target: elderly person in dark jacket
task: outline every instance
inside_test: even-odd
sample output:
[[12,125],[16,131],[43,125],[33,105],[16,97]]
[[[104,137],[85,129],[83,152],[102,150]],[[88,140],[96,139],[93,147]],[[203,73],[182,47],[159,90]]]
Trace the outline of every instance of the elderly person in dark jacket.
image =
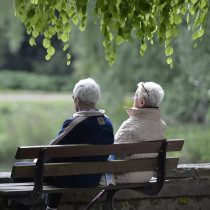
[[[91,78],[86,78],[88,79],[81,80],[75,85],[72,98],[73,98],[76,112],[72,118],[65,120],[56,138],[49,143],[52,145],[79,144],[112,144],[114,140],[113,128],[111,120],[106,116],[104,110],[97,109],[96,106],[100,96],[100,89],[98,84]],[[51,179],[44,180],[55,185],[63,187],[93,187],[98,185],[102,175],[100,174],[90,174],[88,175],[79,175],[58,177],[54,177]],[[109,156],[95,156],[93,157],[65,158],[59,159],[46,159],[45,161],[46,163],[63,161],[69,162],[102,161],[107,160]],[[45,202],[47,206],[46,210],[54,210],[58,208],[59,202],[61,198],[62,194],[58,193],[54,194],[43,194],[42,198]],[[30,209],[30,207],[26,208],[24,205],[24,207],[20,207],[20,209]]]
[[[89,78],[88,79],[80,80],[75,86],[73,92],[73,98],[76,112],[72,118],[68,119],[64,122],[62,127],[57,138],[53,140],[50,144],[91,144],[111,144],[114,142],[113,127],[111,121],[105,114],[104,110],[100,110],[95,107],[99,99],[100,95],[100,89],[97,83],[93,79]],[[67,176],[60,178],[55,177],[54,184],[63,187],[93,187],[98,185],[100,180],[101,176],[100,174],[94,174],[90,175],[83,175]],[[48,194],[47,197],[46,202],[48,210],[57,208],[61,195],[62,194]],[[108,156],[101,156],[97,157],[88,157],[74,158],[73,160],[70,158],[63,159],[62,161],[96,161],[107,160]],[[47,159],[46,162],[59,162],[60,160]]]

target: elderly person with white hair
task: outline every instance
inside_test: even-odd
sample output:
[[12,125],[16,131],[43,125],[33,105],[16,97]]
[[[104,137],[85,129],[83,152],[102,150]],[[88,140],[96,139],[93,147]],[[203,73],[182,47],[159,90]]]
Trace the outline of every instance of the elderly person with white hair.
[[[135,142],[151,140],[158,140],[165,139],[166,126],[165,122],[161,118],[161,111],[158,107],[162,100],[164,96],[164,92],[160,85],[153,82],[146,82],[144,83],[140,82],[133,98],[133,108],[125,108],[130,117],[125,121],[123,123],[120,127],[115,136],[115,144],[129,142]],[[131,172],[133,173],[116,174],[115,178],[117,183],[133,183],[146,182],[150,180],[154,174],[154,172]],[[157,157],[157,154],[151,154],[137,155],[138,154],[124,157],[117,157],[114,159],[138,159],[138,157],[143,157],[147,158],[152,157]]]
[[[96,105],[99,99],[100,95],[100,89],[98,84],[91,78],[86,78],[88,79],[81,80],[76,84],[73,90],[73,97],[76,112],[71,119],[67,119],[64,123],[59,133],[57,138],[53,140],[50,144],[105,144],[112,144],[114,141],[113,127],[110,119],[106,116],[104,111],[96,108]],[[80,175],[60,177],[55,177],[52,183],[62,187],[93,187],[99,185],[101,174],[92,174],[88,175]],[[81,161],[98,161],[107,160],[108,156],[96,156],[94,157],[83,157],[71,159],[72,158],[65,158],[61,160],[49,159],[45,162],[74,161],[74,162]],[[62,194],[48,194],[45,198],[45,202],[48,210],[53,209],[57,209],[61,195]]]
[[[96,108],[96,105],[99,99],[100,95],[100,88],[98,84],[91,78],[86,78],[88,79],[81,80],[76,84],[73,90],[73,97],[76,112],[72,118],[65,120],[56,138],[50,142],[50,145],[80,144],[112,144],[114,141],[114,136],[112,123],[110,119],[106,116],[104,111]],[[77,175],[49,178],[44,181],[61,187],[91,187],[98,186],[101,178],[102,174],[90,174],[86,175]],[[103,161],[108,159],[108,156],[96,156],[92,157],[65,158],[53,159],[46,159],[45,161],[46,163],[55,162],[75,162],[98,161]],[[41,195],[43,200],[44,200],[47,207],[46,210],[57,210],[62,194],[60,193],[49,193]],[[30,209],[30,206],[24,206],[10,201],[10,206],[20,207],[15,209],[22,209],[26,210]],[[14,182],[19,180],[13,180]],[[27,162],[26,164],[31,164]]]

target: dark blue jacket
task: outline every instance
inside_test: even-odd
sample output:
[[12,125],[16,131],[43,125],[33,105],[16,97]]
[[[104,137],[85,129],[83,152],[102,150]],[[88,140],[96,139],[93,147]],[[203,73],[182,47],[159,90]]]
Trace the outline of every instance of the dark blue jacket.
[[[110,119],[102,114],[99,116],[91,116],[81,122],[75,127],[61,140],[57,143],[63,145],[66,144],[112,144],[114,141],[113,127]],[[77,175],[58,177],[54,177],[55,184],[65,187],[93,187],[98,185],[102,174],[92,174],[90,175]],[[93,157],[86,157],[70,158],[50,159],[46,159],[45,163],[46,162],[77,162],[102,161],[107,160],[108,156],[97,156]],[[60,136],[65,127],[69,125],[75,118],[73,118],[65,121],[59,133]]]

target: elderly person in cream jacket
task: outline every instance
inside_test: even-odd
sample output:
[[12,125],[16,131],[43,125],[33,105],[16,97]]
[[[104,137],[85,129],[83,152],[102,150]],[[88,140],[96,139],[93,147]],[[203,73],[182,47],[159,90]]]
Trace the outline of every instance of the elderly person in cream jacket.
[[[160,119],[161,115],[161,111],[158,107],[162,100],[164,96],[164,92],[160,85],[153,82],[146,82],[144,83],[140,82],[133,98],[133,108],[125,108],[130,117],[125,121],[123,123],[120,127],[115,136],[115,144],[129,142],[135,142],[151,140],[158,140],[165,139],[166,125],[164,121]],[[115,178],[117,183],[131,183],[148,182],[152,177],[155,173],[150,171],[151,172],[136,172],[120,174],[116,174]],[[115,159],[138,159],[138,157],[143,157],[147,158],[152,157],[157,157],[157,154],[145,154],[141,155],[138,154],[125,157],[115,157]]]

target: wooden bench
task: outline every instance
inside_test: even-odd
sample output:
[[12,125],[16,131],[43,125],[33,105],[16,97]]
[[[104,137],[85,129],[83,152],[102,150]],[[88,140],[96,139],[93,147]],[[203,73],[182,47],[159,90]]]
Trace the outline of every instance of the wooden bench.
[[[113,202],[114,194],[121,189],[132,189],[153,196],[157,195],[163,186],[165,179],[166,169],[173,169],[177,168],[179,157],[166,157],[167,152],[177,151],[181,151],[183,146],[184,140],[180,139],[173,139],[169,140],[145,141],[138,143],[115,144],[111,145],[64,145],[42,146],[27,146],[18,147],[15,159],[32,159],[39,158],[35,165],[14,165],[12,171],[12,178],[33,178],[34,182],[14,183],[10,183],[0,184],[0,197],[5,196],[26,205],[33,205],[39,200],[42,193],[87,192],[91,190],[98,191],[107,191],[107,196],[106,200],[107,204],[107,209],[111,210],[114,209]],[[156,171],[156,181],[151,181],[147,183],[127,184],[121,184],[105,186],[101,186],[90,188],[63,188],[49,185],[43,182],[43,177],[70,175],[106,173],[119,173],[134,172],[137,171]],[[131,160],[120,160],[93,162],[85,162],[51,163],[44,164],[44,158],[78,157],[85,156],[118,155],[145,154],[148,153],[158,153],[158,158],[146,158]],[[91,206],[90,204],[87,209]]]

